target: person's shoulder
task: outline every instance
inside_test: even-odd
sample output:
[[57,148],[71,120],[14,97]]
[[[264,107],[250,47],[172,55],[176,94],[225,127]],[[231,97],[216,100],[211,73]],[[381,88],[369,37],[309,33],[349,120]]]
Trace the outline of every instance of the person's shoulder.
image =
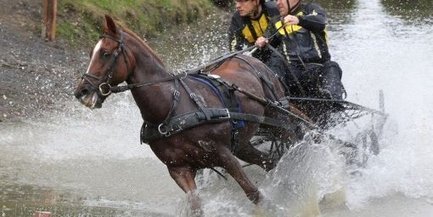
[[235,11],[232,15],[232,20],[235,19],[240,19],[241,17],[239,12],[237,11]]
[[240,16],[239,12],[237,11],[233,13],[230,24],[230,29],[235,30],[233,31],[238,31],[240,29],[244,26],[246,22],[244,17]]
[[231,18],[232,23],[241,23],[243,18],[241,17],[239,12],[237,11],[235,12],[234,12]]

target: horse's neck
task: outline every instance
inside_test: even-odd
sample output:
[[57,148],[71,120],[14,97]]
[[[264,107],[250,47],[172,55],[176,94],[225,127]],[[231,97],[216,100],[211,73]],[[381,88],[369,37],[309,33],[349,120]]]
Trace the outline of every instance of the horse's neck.
[[[174,87],[173,82],[169,81],[168,82],[158,83],[145,87],[131,89],[131,92],[144,120],[154,123],[158,123],[164,120],[172,101],[172,95],[170,91],[172,91]],[[153,53],[149,52],[145,53],[137,53],[135,56],[136,65],[132,74],[126,83],[135,84],[142,84],[160,80],[171,76],[159,60]]]

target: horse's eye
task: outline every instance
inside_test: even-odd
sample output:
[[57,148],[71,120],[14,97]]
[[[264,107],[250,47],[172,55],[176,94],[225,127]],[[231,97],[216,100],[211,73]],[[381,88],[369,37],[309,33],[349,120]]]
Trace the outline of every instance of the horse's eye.
[[101,58],[106,59],[108,59],[111,55],[112,54],[106,51],[101,51]]

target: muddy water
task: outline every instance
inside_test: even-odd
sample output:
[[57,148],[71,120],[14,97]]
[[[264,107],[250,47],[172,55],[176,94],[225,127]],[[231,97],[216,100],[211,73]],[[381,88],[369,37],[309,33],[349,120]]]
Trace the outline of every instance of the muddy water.
[[[391,114],[381,142],[382,150],[380,155],[372,158],[366,168],[362,169],[362,176],[349,176],[345,174],[340,160],[326,144],[316,144],[306,147],[300,146],[282,160],[276,171],[267,176],[260,170],[254,167],[247,167],[248,173],[272,202],[263,210],[256,209],[248,202],[239,187],[230,178],[227,182],[207,170],[199,182],[200,191],[206,216],[250,216],[261,212],[276,216],[302,214],[314,216],[319,208],[322,216],[333,217],[401,216],[420,217],[433,216],[433,150],[431,143],[433,113],[430,108],[433,104],[433,43],[433,7],[430,1],[420,1],[411,4],[404,0],[334,1],[327,2],[319,1],[330,12],[330,44],[333,58],[340,63],[344,71],[343,81],[348,92],[348,100],[377,109],[378,89],[385,91],[386,111]],[[159,162],[146,145],[139,145],[140,116],[129,94],[119,94],[108,99],[102,109],[93,111],[84,108],[72,98],[64,103],[70,107],[62,113],[47,113],[44,117],[12,123],[0,123],[0,212],[2,216],[30,216],[37,210],[49,211],[58,216],[187,216],[185,197],[171,179],[163,165]],[[171,70],[180,70],[199,65],[225,52],[224,32],[227,17],[216,14],[198,27],[185,27],[173,34],[166,34],[161,41],[151,43],[167,63]],[[338,192],[335,197],[328,197],[334,192]]]

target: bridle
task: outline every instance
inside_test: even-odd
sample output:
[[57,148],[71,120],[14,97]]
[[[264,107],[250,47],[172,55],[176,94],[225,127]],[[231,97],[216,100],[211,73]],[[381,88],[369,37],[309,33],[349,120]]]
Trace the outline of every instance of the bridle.
[[[105,34],[101,35],[99,39],[107,38],[112,40],[118,43],[118,45],[114,52],[109,56],[111,56],[109,68],[107,70],[104,76],[100,77],[93,75],[90,73],[86,73],[82,74],[81,78],[91,84],[91,86],[97,90],[99,90],[99,94],[105,97],[111,94],[112,92],[112,87],[110,84],[110,82],[113,77],[114,71],[113,69],[117,61],[118,57],[122,54],[124,59],[127,70],[128,72],[128,63],[127,56],[125,48],[123,32],[119,30],[120,32],[120,38],[119,40],[109,35]],[[95,80],[98,82],[95,84],[91,79]],[[99,82],[101,84],[97,85]]]
[[[149,82],[129,84],[122,86],[111,86],[110,82],[113,77],[114,71],[113,69],[117,61],[118,57],[122,54],[128,71],[128,77],[130,73],[128,67],[128,61],[126,51],[126,46],[124,42],[124,34],[120,29],[120,39],[118,40],[110,35],[104,34],[100,36],[100,39],[104,38],[108,38],[118,43],[118,46],[111,56],[111,61],[110,65],[105,74],[105,76],[100,77],[87,73],[84,74],[80,77],[88,82],[89,82],[94,89],[99,90],[98,94],[105,97],[113,93],[117,93],[126,91],[135,88],[149,86],[163,82],[170,81],[174,80],[178,78],[182,79],[186,78],[189,73],[185,72],[176,75],[170,74],[172,76],[153,81],[149,81]],[[96,80],[99,85],[95,84],[91,79]]]

